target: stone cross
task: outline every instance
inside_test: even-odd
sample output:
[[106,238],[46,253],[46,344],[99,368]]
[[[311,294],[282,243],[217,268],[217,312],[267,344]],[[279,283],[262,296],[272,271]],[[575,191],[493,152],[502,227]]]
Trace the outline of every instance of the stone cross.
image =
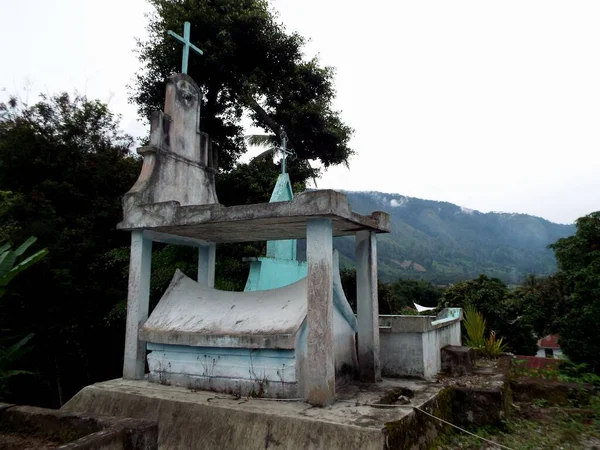
[[289,151],[287,148],[287,143],[288,139],[286,131],[282,131],[280,137],[281,135],[281,142],[282,142],[281,146],[277,149],[282,155],[282,174],[286,174],[286,161],[288,156],[293,157],[291,158],[295,157],[295,155],[294,151],[290,149]]
[[186,21],[184,24],[184,36],[182,37],[170,30],[169,29],[168,34],[172,36],[176,39],[183,44],[182,65],[182,69],[180,73],[187,74],[189,53],[190,49],[196,52],[201,55],[203,55],[203,51],[198,48],[191,43],[190,38],[190,23]]

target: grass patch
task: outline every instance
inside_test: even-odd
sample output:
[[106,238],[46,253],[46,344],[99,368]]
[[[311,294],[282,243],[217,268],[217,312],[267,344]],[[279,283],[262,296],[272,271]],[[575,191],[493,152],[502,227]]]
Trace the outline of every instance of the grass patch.
[[[588,409],[564,408],[547,408],[543,402],[536,401],[535,404],[521,404],[512,418],[504,422],[498,427],[473,427],[468,430],[477,435],[516,450],[542,450],[546,449],[579,450],[594,448],[600,445],[600,398],[595,397]],[[444,449],[454,449],[477,450],[499,448],[457,430],[441,437],[433,448]]]

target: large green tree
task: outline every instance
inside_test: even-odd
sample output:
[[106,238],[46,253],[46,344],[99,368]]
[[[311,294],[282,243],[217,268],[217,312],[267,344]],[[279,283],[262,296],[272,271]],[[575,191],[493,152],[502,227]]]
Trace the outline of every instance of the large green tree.
[[564,307],[564,300],[567,294],[564,274],[561,271],[555,274],[547,277],[537,277],[533,275],[528,276],[522,284],[516,288],[514,294],[519,300],[523,307],[521,312],[523,321],[529,324],[533,329],[537,337],[543,337],[556,331],[556,322],[562,315],[562,311]]
[[[280,170],[269,156],[241,164],[238,160],[250,143],[280,144],[281,133],[284,129],[297,158],[288,159],[287,167],[296,192],[304,191],[308,179],[316,177],[320,172],[309,164],[309,160],[319,160],[324,167],[347,162],[353,152],[348,145],[352,130],[342,122],[339,112],[334,110],[332,104],[335,95],[333,68],[321,66],[317,58],[305,59],[302,52],[305,39],[296,33],[289,33],[265,0],[148,0],[155,10],[149,15],[148,40],[138,42],[138,53],[143,69],[136,75],[131,98],[138,105],[140,114],[146,117],[154,110],[163,109],[165,80],[169,75],[180,70],[182,46],[168,34],[168,30],[180,31],[184,21],[190,21],[192,41],[205,52],[203,56],[191,54],[187,72],[202,88],[201,129],[209,134],[212,144],[218,151],[219,172],[216,181],[219,201],[225,205],[255,203],[268,201]],[[248,245],[220,245],[218,251],[216,286],[227,289],[243,289],[249,266],[241,261],[244,256],[258,256],[263,250],[264,244]],[[163,249],[156,259],[161,261],[161,273],[171,273],[175,267],[193,274],[194,253],[186,250]],[[244,125],[250,124],[263,130],[265,134],[251,137],[245,136]],[[158,291],[168,282],[166,277],[155,277]]]
[[288,33],[266,0],[149,0],[155,11],[149,15],[148,40],[138,42],[138,55],[144,69],[136,76],[131,99],[138,104],[141,115],[148,117],[151,111],[163,108],[165,80],[170,74],[180,70],[181,58],[181,45],[167,34],[168,30],[180,31],[184,21],[190,21],[192,41],[204,51],[204,56],[194,55],[190,57],[188,72],[203,90],[201,128],[210,135],[213,145],[218,148],[220,169],[227,171],[232,168],[240,155],[247,150],[242,119],[246,113],[253,125],[262,129],[277,142],[284,127],[299,158],[289,166],[300,165],[309,168],[307,160],[320,160],[324,166],[346,163],[353,152],[348,145],[352,130],[342,122],[338,111],[333,110],[332,104],[335,94],[333,83],[334,72],[332,68],[321,66],[317,58],[305,60],[302,52],[305,39],[297,33]]
[[598,338],[598,325],[600,321],[600,211],[580,218],[576,221],[577,230],[575,235],[567,238],[560,239],[550,247],[554,250],[565,287],[565,295],[554,325],[554,330],[560,334],[560,342],[561,347],[570,359],[577,363],[587,363],[592,370],[600,372],[600,342]]
[[520,297],[514,295],[502,281],[496,278],[490,278],[485,275],[480,275],[477,279],[456,283],[445,290],[440,301],[440,307],[459,307],[464,308],[468,305],[474,306],[486,319],[489,330],[497,333],[508,345],[510,350],[518,354],[530,355],[535,354],[537,347],[533,327],[524,317],[525,305]]
[[64,94],[52,97],[43,97],[35,105],[26,106],[13,99],[0,107],[0,237],[16,244],[33,235],[38,237],[36,248],[49,248],[47,257],[11,282],[11,290],[3,297],[0,312],[0,328],[36,335],[30,343],[33,349],[23,364],[37,379],[15,380],[12,389],[15,397],[3,399],[24,403],[58,406],[85,385],[93,381],[117,376],[121,370],[124,328],[121,321],[109,321],[112,309],[126,294],[126,281],[121,275],[124,267],[105,257],[110,250],[128,245],[129,235],[114,229],[121,216],[121,198],[138,176],[142,164],[129,150],[133,140],[119,131],[118,120],[102,103]]

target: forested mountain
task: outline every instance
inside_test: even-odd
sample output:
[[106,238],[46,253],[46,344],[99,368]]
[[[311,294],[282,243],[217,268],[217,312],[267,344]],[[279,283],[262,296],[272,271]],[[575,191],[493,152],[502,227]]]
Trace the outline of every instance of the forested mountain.
[[[380,276],[387,281],[403,278],[419,278],[442,284],[474,278],[482,273],[499,278],[510,284],[520,282],[528,274],[550,274],[556,270],[555,254],[546,247],[560,238],[574,234],[575,226],[557,224],[541,218],[523,214],[495,213],[483,213],[448,203],[377,192],[345,192],[354,210],[365,215],[378,210],[391,214],[392,232],[386,235],[380,235],[378,241],[379,268]],[[347,260],[355,258],[352,239],[341,238],[336,240],[336,246]]]

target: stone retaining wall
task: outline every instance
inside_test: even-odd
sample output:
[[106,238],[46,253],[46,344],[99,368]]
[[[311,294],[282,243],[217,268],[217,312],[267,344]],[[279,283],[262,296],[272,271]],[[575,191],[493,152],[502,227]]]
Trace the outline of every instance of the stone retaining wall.
[[72,413],[28,406],[20,406],[0,404],[0,448],[37,448],[71,450],[158,450],[158,427],[156,423],[146,420],[100,416]]

